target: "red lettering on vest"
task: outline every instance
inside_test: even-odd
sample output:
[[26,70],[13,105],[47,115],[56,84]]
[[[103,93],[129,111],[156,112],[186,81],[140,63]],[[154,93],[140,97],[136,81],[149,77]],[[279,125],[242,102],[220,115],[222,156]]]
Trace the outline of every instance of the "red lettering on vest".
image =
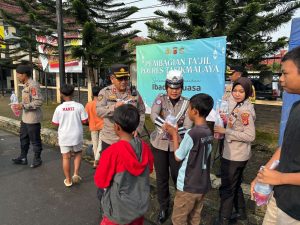
[[67,107],[62,109],[64,110],[62,111],[74,111],[75,110],[74,107]]

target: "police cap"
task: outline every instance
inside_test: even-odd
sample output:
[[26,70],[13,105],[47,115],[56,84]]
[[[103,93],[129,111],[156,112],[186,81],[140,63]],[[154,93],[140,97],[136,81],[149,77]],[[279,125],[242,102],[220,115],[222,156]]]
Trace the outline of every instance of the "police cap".
[[128,66],[123,64],[114,64],[114,66],[113,64],[109,70],[109,74],[110,76],[113,75],[117,78],[124,77],[130,77],[129,71],[128,70]]
[[31,66],[25,64],[21,64],[17,66],[16,71],[17,73],[21,74],[25,74],[29,77],[31,76],[32,68]]

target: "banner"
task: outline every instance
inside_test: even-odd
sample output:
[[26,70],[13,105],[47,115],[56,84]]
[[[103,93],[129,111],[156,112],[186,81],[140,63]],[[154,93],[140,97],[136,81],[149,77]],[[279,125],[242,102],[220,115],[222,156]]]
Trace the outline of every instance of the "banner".
[[[58,43],[58,38],[55,36],[37,36],[36,39],[38,43],[38,50],[40,54],[39,58],[42,65],[43,70],[50,73],[59,73],[59,66]],[[75,32],[76,33],[64,33],[65,59],[65,73],[82,73],[82,59],[73,58],[70,51],[70,46],[78,46],[82,45],[82,40],[80,34]]]
[[[300,100],[300,95],[296,94],[290,94],[284,91],[283,96],[283,103],[281,115],[280,130],[279,142],[278,142],[280,147],[281,146],[283,139],[284,132],[291,108],[295,101],[296,101]],[[296,47],[300,46],[300,18],[296,18],[292,20],[291,33],[289,43],[289,50],[291,50]]]
[[[0,43],[2,43],[2,41],[3,41],[5,37],[5,33],[4,26],[0,26]],[[5,45],[1,44],[1,48],[5,48]]]
[[206,93],[212,96],[215,102],[219,99],[221,99],[224,93],[225,77],[225,65],[226,43],[226,37],[217,37],[213,38],[200,39],[166,43],[137,46],[136,50],[137,62],[137,87],[146,105],[147,112],[150,112],[151,107],[157,95],[161,93],[165,93],[165,83],[166,75],[169,70],[180,70],[183,72],[184,82],[184,87],[182,95],[189,98],[198,93]]

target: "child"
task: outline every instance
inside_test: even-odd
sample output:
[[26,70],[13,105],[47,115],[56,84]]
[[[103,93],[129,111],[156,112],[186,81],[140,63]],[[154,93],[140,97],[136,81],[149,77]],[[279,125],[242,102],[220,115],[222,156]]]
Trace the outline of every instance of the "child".
[[203,199],[206,193],[211,189],[210,174],[210,155],[212,147],[213,135],[206,123],[206,118],[213,107],[213,101],[212,97],[206,94],[201,93],[193,96],[190,101],[187,113],[191,121],[194,121],[194,127],[188,130],[179,146],[179,138],[177,129],[168,124],[164,124],[165,128],[171,136],[174,143],[174,153],[176,161],[183,161],[179,170],[177,181],[177,189],[175,197],[172,218],[173,225],[179,225],[186,224],[199,225],[201,220],[201,211],[203,207]]
[[140,116],[137,108],[129,104],[125,104],[116,108],[113,115],[114,125],[114,129],[120,140],[112,145],[102,152],[98,166],[95,175],[94,180],[97,187],[105,189],[101,201],[103,212],[103,219],[100,225],[115,225],[119,224],[136,225],[142,225],[144,220],[144,215],[148,209],[150,189],[149,176],[153,169],[153,155],[148,145],[138,138],[134,138],[133,134],[140,122]]
[[93,143],[94,161],[93,167],[94,169],[97,167],[99,158],[100,158],[101,144],[100,134],[101,130],[103,127],[103,120],[102,118],[97,116],[96,109],[97,98],[100,91],[100,87],[96,86],[92,88],[93,97],[93,101],[88,102],[85,107],[85,109],[88,115],[89,121],[89,128],[91,133],[92,145]]
[[[72,96],[74,91],[74,86],[67,84],[60,88],[61,95],[64,102],[56,108],[52,119],[52,123],[58,127],[58,136],[59,144],[62,155],[62,160],[63,170],[65,177],[64,183],[66,187],[70,187],[74,183],[78,183],[82,180],[78,173],[80,167],[82,150],[83,138],[83,132],[82,123],[86,123],[88,118],[87,114],[84,109],[83,105],[72,100]],[[74,174],[71,179],[70,170],[70,165],[71,151],[75,153],[74,164]]]

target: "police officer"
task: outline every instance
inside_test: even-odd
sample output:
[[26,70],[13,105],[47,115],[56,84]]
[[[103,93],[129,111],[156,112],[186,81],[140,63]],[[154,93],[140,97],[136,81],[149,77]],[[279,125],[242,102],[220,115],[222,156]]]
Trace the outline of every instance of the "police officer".
[[[214,222],[214,225],[226,225],[237,220],[247,220],[246,207],[243,192],[241,185],[243,178],[243,172],[247,163],[251,156],[251,143],[255,138],[255,127],[254,122],[256,117],[253,104],[250,103],[249,98],[252,93],[252,84],[249,78],[242,77],[233,82],[232,96],[229,100],[229,110],[230,114],[226,128],[216,126],[213,131],[220,133],[225,134],[223,152],[221,160],[221,187],[219,188],[221,201],[219,215]],[[236,213],[232,213],[234,207]]]
[[151,109],[151,119],[156,125],[155,129],[151,134],[150,141],[153,147],[154,160],[156,175],[158,201],[160,205],[160,210],[157,221],[160,224],[166,221],[169,215],[168,209],[169,209],[170,196],[169,191],[169,167],[171,172],[171,176],[175,186],[178,174],[179,167],[179,163],[175,160],[174,155],[173,143],[168,137],[167,139],[163,126],[168,115],[172,114],[176,119],[178,127],[178,133],[183,137],[187,129],[188,129],[192,126],[192,122],[186,114],[189,104],[189,100],[181,95],[183,88],[183,76],[181,71],[176,70],[172,70],[167,73],[167,77],[165,83],[166,94],[159,94],[155,100]]
[[116,64],[111,67],[110,76],[111,81],[112,85],[104,88],[99,92],[97,106],[96,104],[97,116],[104,118],[104,125],[101,133],[102,147],[102,151],[112,144],[118,141],[119,139],[114,130],[114,122],[112,118],[114,110],[119,106],[125,104],[130,104],[134,105],[138,109],[140,116],[140,123],[135,134],[142,132],[145,120],[145,108],[143,100],[134,86],[132,87],[129,82],[130,78],[130,75],[128,71],[128,66],[120,64]]
[[[231,83],[225,87],[225,92],[223,98],[225,100],[229,100],[227,99],[231,97],[231,92],[233,83],[241,77],[248,77],[248,74],[244,68],[245,67],[239,66],[227,66],[226,71],[226,75],[229,76]],[[252,84],[252,94],[249,99],[251,103],[255,103],[256,98],[256,94],[254,86]]]
[[31,79],[31,74],[32,68],[28,65],[19,65],[16,69],[17,76],[19,80],[24,86],[22,93],[22,102],[16,106],[17,109],[22,110],[22,120],[21,122],[20,133],[21,153],[19,157],[12,159],[15,164],[28,165],[27,156],[30,144],[31,143],[34,154],[34,158],[30,167],[34,168],[39,166],[42,164],[41,155],[42,148],[41,137],[41,128],[42,112],[41,108],[43,101],[39,85],[37,82]]

